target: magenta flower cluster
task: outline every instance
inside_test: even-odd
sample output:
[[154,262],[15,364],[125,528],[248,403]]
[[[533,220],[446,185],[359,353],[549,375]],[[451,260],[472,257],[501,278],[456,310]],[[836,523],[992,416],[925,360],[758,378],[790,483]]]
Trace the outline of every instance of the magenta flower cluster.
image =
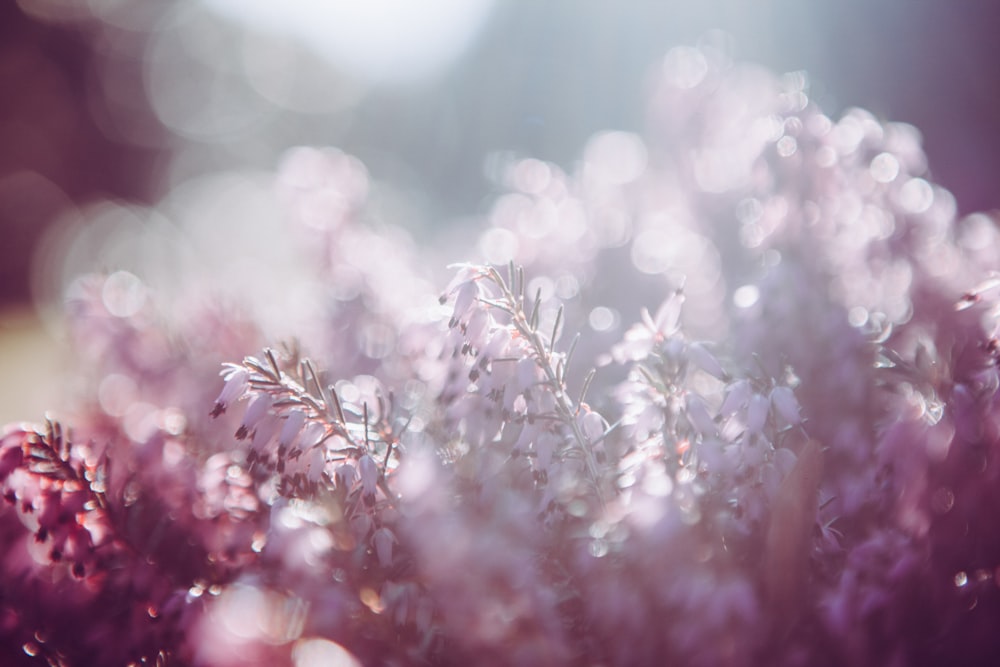
[[68,322],[79,368],[76,397],[59,422],[8,425],[0,437],[0,662],[11,665],[990,665],[1000,655],[1000,227],[982,214],[957,219],[952,196],[933,183],[913,127],[881,122],[860,109],[832,120],[807,98],[807,79],[731,63],[711,49],[678,48],[667,54],[652,86],[644,136],[611,131],[590,141],[573,173],[534,159],[511,159],[496,173],[503,192],[470,253],[456,243],[423,244],[371,218],[365,167],[337,150],[300,149],[291,153],[275,179],[290,220],[286,233],[299,239],[309,280],[272,275],[286,287],[294,332],[284,332],[267,317],[268,303],[203,298],[196,279],[178,308],[126,271],[80,277],[66,297]]

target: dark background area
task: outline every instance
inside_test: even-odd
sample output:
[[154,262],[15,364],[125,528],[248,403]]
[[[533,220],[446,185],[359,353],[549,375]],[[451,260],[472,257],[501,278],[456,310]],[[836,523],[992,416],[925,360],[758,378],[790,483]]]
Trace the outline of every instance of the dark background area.
[[[590,135],[602,129],[641,130],[645,82],[649,70],[673,45],[694,43],[713,28],[730,34],[734,59],[759,63],[775,71],[807,70],[811,83],[810,95],[834,118],[847,106],[864,106],[882,119],[912,123],[922,131],[933,178],[956,194],[960,213],[1000,208],[1000,190],[994,185],[1000,172],[1000,12],[988,3],[902,0],[819,2],[776,0],[769,2],[498,2],[476,41],[446,73],[420,85],[369,88],[352,107],[329,114],[284,114],[261,149],[239,158],[176,135],[160,123],[143,93],[141,56],[149,35],[142,30],[99,27],[92,21],[44,21],[24,10],[25,3],[3,0],[0,11],[0,306],[29,301],[29,266],[35,244],[61,208],[111,197],[151,205],[167,192],[166,165],[183,152],[189,173],[232,167],[242,159],[259,168],[272,168],[283,149],[294,144],[338,145],[363,159],[375,176],[417,194],[421,219],[446,222],[483,212],[491,192],[482,164],[490,152],[509,150],[570,166]],[[95,111],[92,81],[110,45],[122,52],[134,54],[129,99],[132,135],[110,132]],[[171,3],[144,5],[151,15]]]

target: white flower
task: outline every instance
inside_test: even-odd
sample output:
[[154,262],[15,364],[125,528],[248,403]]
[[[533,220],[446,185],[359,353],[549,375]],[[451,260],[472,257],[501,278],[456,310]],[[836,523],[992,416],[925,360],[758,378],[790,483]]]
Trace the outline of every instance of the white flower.
[[[611,353],[613,358],[619,363],[642,360],[648,356],[654,344],[654,338],[649,325],[637,324],[625,332],[623,341],[613,347]],[[643,311],[645,318],[649,317],[648,312]]]
[[267,447],[267,446],[277,432],[280,425],[280,418],[272,414],[266,414],[258,424],[254,432],[252,440],[252,446],[254,450],[260,451]]
[[371,496],[375,493],[379,475],[378,465],[370,455],[366,454],[360,458],[358,466],[359,468],[361,483],[365,494]]
[[273,399],[269,394],[263,393],[253,399],[245,413],[241,425],[237,431],[236,436],[239,439],[244,439],[254,432],[255,428],[262,418],[266,415],[273,404]]
[[802,420],[800,414],[798,402],[791,388],[783,386],[778,386],[773,389],[770,395],[770,404],[790,425],[798,425]]
[[306,449],[311,448],[319,443],[322,438],[326,433],[325,427],[320,422],[312,421],[307,424],[300,434],[299,445],[302,449]]
[[751,396],[752,387],[749,381],[745,379],[741,379],[729,385],[727,393],[720,409],[720,414],[727,416],[734,414],[739,410],[745,407]]
[[728,375],[716,357],[707,349],[703,343],[695,342],[689,344],[687,350],[689,357],[695,364],[700,369],[721,380],[726,380]]
[[746,423],[748,432],[752,434],[759,434],[763,429],[769,412],[770,402],[768,398],[758,394],[754,394],[751,398],[747,410],[747,418]]
[[491,359],[501,356],[505,356],[506,351],[511,340],[511,333],[509,327],[499,327],[494,330],[488,342],[481,352],[482,356],[486,358]]
[[357,477],[357,470],[353,464],[345,463],[337,467],[334,474],[336,487],[340,489],[349,490],[353,485]]
[[301,410],[295,409],[289,413],[282,428],[279,438],[279,445],[286,447],[290,447],[302,429],[305,423],[306,416]]
[[211,412],[211,416],[215,417],[224,413],[226,409],[246,391],[248,385],[249,373],[244,368],[236,366],[228,366],[222,371],[222,375],[225,380],[225,384],[217,399]]
[[703,436],[713,435],[715,432],[715,424],[702,397],[693,393],[688,393],[686,397],[686,411],[690,424]]
[[360,541],[366,540],[372,529],[373,524],[372,519],[368,514],[363,512],[354,515],[350,520],[350,525],[356,539]]
[[584,434],[591,443],[595,442],[603,437],[608,427],[608,423],[600,414],[588,409],[586,409],[579,418],[580,427]]
[[374,532],[372,539],[380,565],[384,568],[388,568],[392,564],[393,546],[397,541],[395,536],[389,528],[381,527]]
[[641,313],[642,318],[652,332],[664,337],[668,337],[676,333],[679,329],[679,323],[684,297],[682,293],[676,291],[662,303],[658,309],[655,318],[651,319],[647,310],[643,309]]
[[475,278],[471,278],[459,285],[455,288],[456,294],[451,322],[453,326],[462,320],[467,312],[473,305],[479,294],[479,289],[478,284]]
[[488,341],[489,332],[493,325],[492,316],[484,309],[480,308],[474,310],[467,323],[465,333],[466,341],[476,350],[482,349]]

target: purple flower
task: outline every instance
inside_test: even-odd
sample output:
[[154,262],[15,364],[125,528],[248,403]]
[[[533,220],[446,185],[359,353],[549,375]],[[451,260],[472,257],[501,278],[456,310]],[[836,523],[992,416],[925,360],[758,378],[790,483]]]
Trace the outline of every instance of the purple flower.
[[[808,98],[805,78],[723,63],[713,51],[681,47],[669,53],[652,81],[646,132],[596,134],[573,172],[526,157],[499,169],[500,194],[466,263],[451,265],[451,277],[431,275],[455,249],[419,248],[398,229],[367,223],[368,175],[359,161],[336,150],[296,149],[276,180],[301,243],[302,278],[272,276],[289,297],[286,311],[257,293],[236,297],[235,313],[218,304],[180,309],[132,273],[81,277],[68,293],[69,328],[81,368],[66,423],[12,424],[0,433],[0,657],[36,657],[52,664],[298,664],[312,660],[375,664],[982,664],[997,653],[999,540],[993,538],[1000,494],[998,225],[984,214],[956,220],[950,195],[931,182],[915,131],[854,109],[830,119]],[[173,288],[187,305],[205,290],[184,275]],[[291,328],[285,342],[263,339]]]

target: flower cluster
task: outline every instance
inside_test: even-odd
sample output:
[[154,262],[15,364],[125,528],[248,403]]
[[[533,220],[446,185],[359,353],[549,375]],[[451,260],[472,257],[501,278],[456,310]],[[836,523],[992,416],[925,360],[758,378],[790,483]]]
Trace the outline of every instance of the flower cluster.
[[834,121],[808,99],[805,75],[774,76],[707,49],[678,48],[667,55],[651,89],[647,133],[606,132],[594,137],[571,173],[534,159],[513,160],[497,172],[502,186],[470,261],[451,265],[450,280],[430,269],[456,259],[447,243],[422,247],[368,213],[368,176],[359,161],[334,150],[297,149],[275,180],[303,258],[303,276],[276,275],[287,320],[275,323],[256,293],[202,301],[197,280],[172,286],[191,297],[170,305],[143,279],[126,271],[80,277],[67,294],[68,327],[81,368],[63,423],[9,425],[0,436],[0,663],[18,665],[614,664],[777,665],[987,664],[1000,650],[1000,541],[992,524],[1000,502],[1000,227],[985,214],[956,219],[951,195],[932,183],[916,131],[852,109]]

